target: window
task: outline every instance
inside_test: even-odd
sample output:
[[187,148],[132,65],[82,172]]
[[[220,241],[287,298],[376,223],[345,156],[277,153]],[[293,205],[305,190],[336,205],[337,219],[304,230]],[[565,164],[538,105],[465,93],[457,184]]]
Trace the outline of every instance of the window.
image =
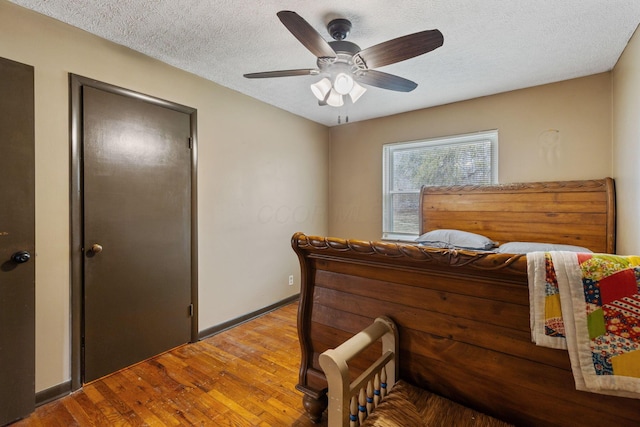
[[419,234],[419,195],[422,185],[438,186],[497,183],[497,164],[498,130],[418,141],[383,145],[383,239],[406,240],[414,240]]

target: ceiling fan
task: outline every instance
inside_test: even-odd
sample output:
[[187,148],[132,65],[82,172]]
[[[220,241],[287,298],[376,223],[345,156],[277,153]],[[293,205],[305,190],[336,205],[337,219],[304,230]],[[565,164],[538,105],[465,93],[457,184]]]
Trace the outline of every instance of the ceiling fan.
[[359,83],[384,89],[402,92],[409,92],[417,88],[417,83],[398,76],[378,71],[373,69],[409,59],[431,51],[443,45],[443,35],[438,29],[428,30],[411,34],[384,42],[362,50],[354,43],[345,40],[351,29],[351,22],[346,19],[334,19],[326,26],[334,41],[327,42],[311,25],[295,12],[289,11],[279,11],[277,15],[286,28],[312,53],[317,57],[317,68],[272,71],[243,74],[247,78],[265,78],[316,75],[324,76],[321,80],[311,85],[311,90],[318,99],[320,105],[339,107],[344,104],[343,96],[348,95],[354,104],[366,90]]

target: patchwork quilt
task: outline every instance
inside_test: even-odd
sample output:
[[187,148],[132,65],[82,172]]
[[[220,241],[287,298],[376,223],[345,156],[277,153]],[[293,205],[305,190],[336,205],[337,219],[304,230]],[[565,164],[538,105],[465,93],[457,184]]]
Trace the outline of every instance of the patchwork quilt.
[[588,391],[640,399],[640,257],[570,252],[535,252],[527,254],[531,311],[530,316],[532,339],[538,345],[568,350],[577,390]]

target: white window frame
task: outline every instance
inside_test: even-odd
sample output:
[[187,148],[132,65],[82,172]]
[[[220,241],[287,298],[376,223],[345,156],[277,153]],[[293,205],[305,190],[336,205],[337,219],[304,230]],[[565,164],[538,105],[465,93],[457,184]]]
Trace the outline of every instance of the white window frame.
[[393,229],[393,213],[390,211],[393,209],[392,196],[395,194],[419,194],[421,189],[417,189],[398,191],[392,191],[393,186],[391,180],[393,176],[391,157],[394,152],[414,149],[426,146],[447,145],[452,145],[475,142],[487,141],[491,141],[492,152],[491,153],[491,176],[492,184],[498,183],[498,129],[479,132],[412,141],[391,143],[383,145],[383,186],[382,204],[383,206],[383,221],[382,240],[413,241],[418,237],[419,230],[414,233],[409,233],[395,232]]

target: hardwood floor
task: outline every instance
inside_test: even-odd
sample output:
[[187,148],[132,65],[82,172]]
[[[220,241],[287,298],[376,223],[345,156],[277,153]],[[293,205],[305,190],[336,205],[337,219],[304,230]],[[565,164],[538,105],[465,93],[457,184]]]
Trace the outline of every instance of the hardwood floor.
[[10,427],[43,426],[295,426],[326,426],[326,414],[321,424],[314,424],[305,416],[302,404],[302,394],[296,390],[300,356],[296,325],[297,302],[198,342],[186,345],[88,384],[73,394],[38,408],[29,418],[14,423]]

